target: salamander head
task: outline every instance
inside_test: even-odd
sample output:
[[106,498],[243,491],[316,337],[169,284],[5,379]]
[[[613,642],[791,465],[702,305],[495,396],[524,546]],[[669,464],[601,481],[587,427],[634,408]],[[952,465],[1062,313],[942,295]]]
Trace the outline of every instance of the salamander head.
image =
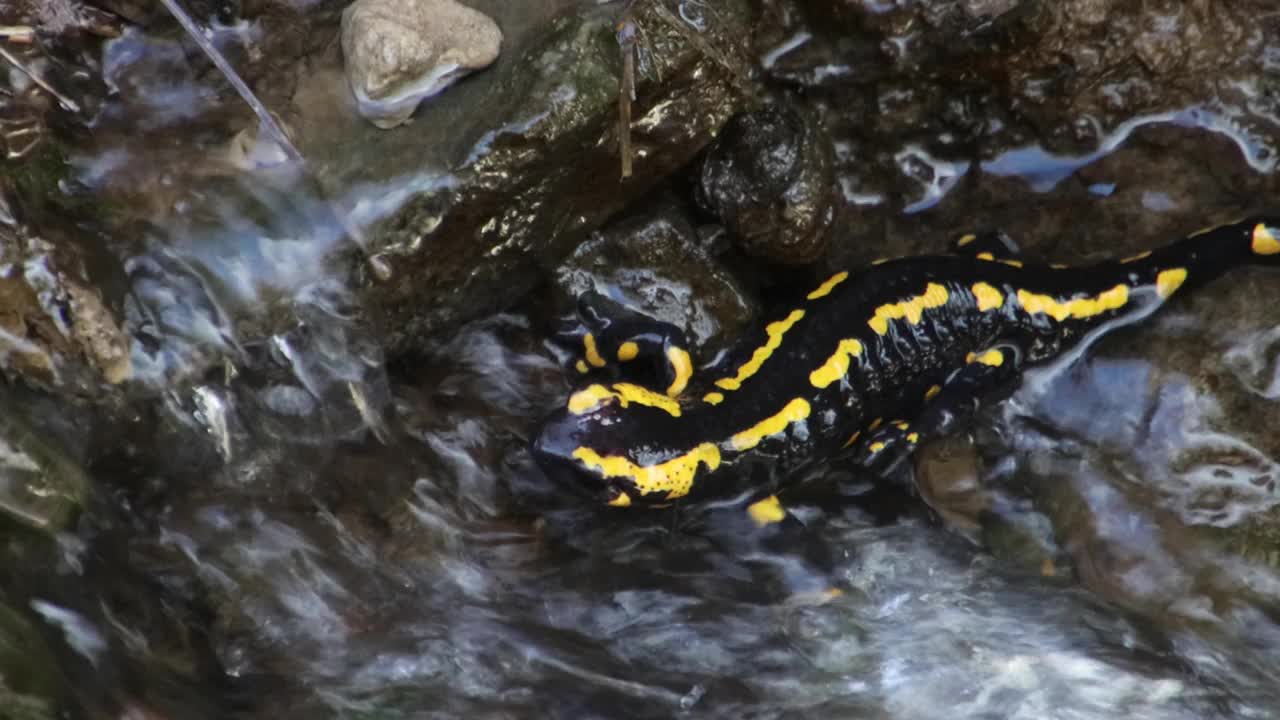
[[616,507],[663,505],[688,493],[702,464],[713,470],[720,464],[719,448],[707,442],[688,452],[670,449],[671,443],[657,439],[674,437],[672,421],[681,416],[682,408],[677,401],[636,386],[618,384],[608,388],[602,385],[592,385],[573,394],[566,407],[555,412],[546,420],[533,444],[533,453],[539,465],[559,485]]

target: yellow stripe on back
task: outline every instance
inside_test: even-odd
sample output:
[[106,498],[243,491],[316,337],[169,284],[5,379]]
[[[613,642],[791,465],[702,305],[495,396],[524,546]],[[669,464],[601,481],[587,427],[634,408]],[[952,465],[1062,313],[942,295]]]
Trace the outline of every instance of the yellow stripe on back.
[[974,295],[977,302],[977,306],[980,311],[985,311],[1002,307],[1004,301],[1004,297],[1002,293],[990,284],[984,282],[980,282],[973,285],[971,290]]
[[927,284],[926,289],[924,293],[903,301],[882,305],[876,308],[874,315],[867,323],[878,335],[885,335],[888,331],[888,320],[904,318],[913,325],[919,323],[924,310],[945,306],[949,298],[949,294],[945,286],[932,282]]
[[1058,321],[1063,321],[1069,318],[1084,319],[1099,315],[1107,311],[1118,309],[1128,303],[1128,286],[1119,284],[1092,297],[1075,298],[1065,301],[1061,301],[1051,296],[1024,290],[1017,290],[1017,301],[1028,314],[1046,314]]
[[734,378],[723,378],[714,383],[719,387],[726,390],[738,390],[741,386],[742,382],[754,375],[762,367],[764,363],[782,343],[783,337],[805,314],[804,310],[797,309],[793,311],[784,319],[769,324],[765,327],[767,338],[766,343],[754,351],[750,359],[740,367]]
[[847,374],[850,364],[851,358],[860,356],[862,349],[862,344],[856,339],[842,339],[839,343],[837,349],[822,366],[810,373],[810,382],[814,387],[822,389],[841,379]]
[[762,420],[755,425],[732,436],[730,443],[733,449],[737,451],[745,451],[755,447],[767,437],[781,433],[793,422],[807,419],[810,413],[810,405],[804,398],[794,398],[776,414]]
[[848,272],[843,271],[835,274],[813,291],[806,296],[810,300],[818,299],[827,295],[838,285],[844,281],[848,276]]

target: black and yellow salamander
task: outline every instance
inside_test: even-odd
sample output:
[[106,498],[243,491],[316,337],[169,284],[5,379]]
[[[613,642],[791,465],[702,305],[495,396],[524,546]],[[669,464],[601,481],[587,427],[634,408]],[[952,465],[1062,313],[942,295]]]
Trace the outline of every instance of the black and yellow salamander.
[[1115,327],[1143,319],[1172,296],[1245,264],[1280,264],[1280,217],[1263,217],[1199,232],[1165,247],[1128,258],[1079,267],[1023,265],[1013,244],[1000,234],[968,235],[954,241],[953,254],[896,259],[833,275],[708,367],[695,369],[678,329],[626,313],[584,312],[578,372],[586,381],[542,426],[533,443],[534,454],[546,472],[613,507],[661,506],[686,497],[725,497],[743,493],[758,501],[750,509],[764,523],[783,512],[771,496],[779,483],[842,454],[873,468],[884,458],[901,457],[924,438],[949,430],[983,395],[1017,380],[1024,368],[1046,362]]

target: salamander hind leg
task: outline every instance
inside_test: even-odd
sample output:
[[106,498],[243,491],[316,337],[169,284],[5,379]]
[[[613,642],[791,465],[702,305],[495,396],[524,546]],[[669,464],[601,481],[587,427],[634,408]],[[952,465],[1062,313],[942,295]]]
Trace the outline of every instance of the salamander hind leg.
[[557,343],[568,350],[573,374],[584,376],[603,374],[614,378],[623,377],[674,397],[679,395],[687,384],[693,370],[692,361],[684,333],[674,325],[659,321],[625,307],[597,293],[586,293],[579,298],[577,315],[565,319],[555,337]]

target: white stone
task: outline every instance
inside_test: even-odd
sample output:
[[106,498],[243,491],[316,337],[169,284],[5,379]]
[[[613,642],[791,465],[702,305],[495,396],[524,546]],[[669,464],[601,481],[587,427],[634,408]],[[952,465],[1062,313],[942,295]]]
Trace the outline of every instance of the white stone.
[[343,13],[341,38],[347,78],[362,114],[380,128],[392,128],[407,121],[420,101],[439,92],[459,78],[492,63],[499,54],[503,36],[496,23],[487,16],[453,0],[357,0]]

